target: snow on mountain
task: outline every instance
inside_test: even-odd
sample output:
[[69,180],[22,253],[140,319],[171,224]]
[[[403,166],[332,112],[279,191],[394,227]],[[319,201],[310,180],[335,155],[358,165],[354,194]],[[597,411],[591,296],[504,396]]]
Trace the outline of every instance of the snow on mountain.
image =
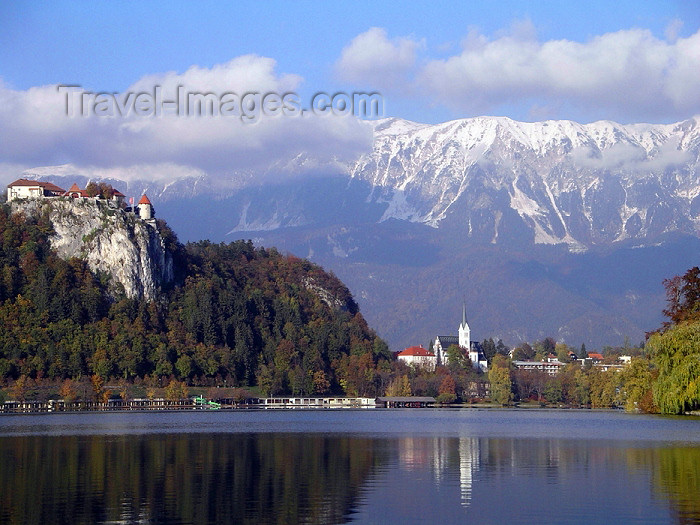
[[[161,203],[209,196],[219,202],[232,198],[235,205],[228,216],[220,219],[225,232],[266,231],[315,223],[321,196],[330,210],[355,207],[370,211],[372,221],[382,222],[392,219],[425,224],[434,228],[455,228],[474,240],[492,243],[531,242],[538,244],[566,244],[572,252],[626,240],[650,242],[663,233],[674,232],[695,233],[700,227],[700,181],[697,173],[700,162],[700,117],[665,125],[639,124],[623,125],[609,121],[581,124],[570,121],[518,122],[505,117],[479,117],[428,125],[390,117],[366,123],[374,132],[373,150],[350,164],[319,162],[302,152],[285,166],[274,166],[264,172],[216,177],[184,168],[164,167],[164,173],[141,177],[132,172],[125,180],[105,179],[129,195],[147,193]],[[98,179],[97,174],[67,165],[32,169],[22,175],[68,185]],[[355,194],[338,195],[335,186],[325,194],[317,179],[341,173],[367,187],[359,203]],[[279,181],[293,182],[297,192]],[[260,189],[246,197],[249,188]],[[357,211],[358,220],[369,220]],[[301,189],[313,186],[313,192]]]
[[632,238],[641,239],[670,231],[693,232],[700,224],[700,181],[698,175],[700,152],[700,128],[697,117],[674,125],[641,124],[623,125],[608,121],[581,124],[571,121],[519,122],[503,117],[479,117],[431,125],[420,124],[393,118],[374,122],[374,149],[348,168],[352,177],[367,181],[374,187],[372,198],[389,205],[381,220],[392,218],[420,222],[437,228],[453,213],[474,236],[474,220],[482,235],[494,239],[502,237],[503,215],[515,211],[531,232],[535,243],[555,244],[566,243],[573,250]]

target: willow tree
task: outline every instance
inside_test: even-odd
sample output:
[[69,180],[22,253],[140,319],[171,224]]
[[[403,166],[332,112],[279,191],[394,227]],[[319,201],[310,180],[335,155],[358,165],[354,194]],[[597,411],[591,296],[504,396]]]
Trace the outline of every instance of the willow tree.
[[646,345],[646,350],[651,356],[659,372],[658,378],[653,389],[654,401],[662,413],[681,414],[691,410],[700,408],[700,322],[684,322],[672,326],[662,333],[655,333],[649,339]]

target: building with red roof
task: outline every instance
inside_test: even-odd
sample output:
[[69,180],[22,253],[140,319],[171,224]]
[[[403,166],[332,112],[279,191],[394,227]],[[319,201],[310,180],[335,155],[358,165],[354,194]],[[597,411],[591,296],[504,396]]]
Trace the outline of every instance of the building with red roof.
[[431,371],[434,370],[437,362],[437,358],[435,354],[424,348],[421,346],[412,346],[405,349],[397,354],[397,359],[411,366],[424,368]]
[[49,182],[38,181],[25,179],[19,179],[7,185],[7,196],[8,200],[20,199],[24,198],[33,199],[48,197],[57,197],[64,194],[65,190]]

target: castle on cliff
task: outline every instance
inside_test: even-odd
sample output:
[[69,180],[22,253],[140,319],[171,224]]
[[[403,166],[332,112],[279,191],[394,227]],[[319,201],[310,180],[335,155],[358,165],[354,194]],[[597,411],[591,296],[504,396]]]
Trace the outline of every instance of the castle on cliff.
[[145,193],[141,197],[136,206],[133,206],[133,198],[130,199],[132,206],[125,206],[126,196],[119,191],[110,187],[107,195],[95,194],[87,189],[81,189],[74,183],[67,191],[50,182],[23,179],[19,179],[7,185],[7,201],[22,199],[39,199],[65,197],[76,199],[92,199],[100,201],[105,201],[111,206],[118,208],[125,208],[127,212],[131,212],[155,228],[155,211],[151,202]]

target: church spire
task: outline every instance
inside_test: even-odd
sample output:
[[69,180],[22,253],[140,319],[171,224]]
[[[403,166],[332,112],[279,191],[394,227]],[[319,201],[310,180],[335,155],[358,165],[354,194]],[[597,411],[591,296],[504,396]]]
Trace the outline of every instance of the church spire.
[[463,301],[462,317],[462,321],[459,327],[458,332],[458,337],[459,345],[466,350],[469,351],[470,347],[470,330],[469,326],[467,322],[466,311],[466,303],[467,302]]

